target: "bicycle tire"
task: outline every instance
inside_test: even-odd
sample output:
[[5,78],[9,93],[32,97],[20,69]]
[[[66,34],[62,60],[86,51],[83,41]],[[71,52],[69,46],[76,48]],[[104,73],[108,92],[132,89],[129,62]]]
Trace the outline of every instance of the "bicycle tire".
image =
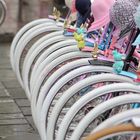
[[[77,60],[69,63],[59,69],[61,71],[59,72],[64,72],[64,73],[70,70],[71,69],[72,69],[76,68],[80,66],[89,65],[89,61],[88,63],[89,58],[85,58],[83,59]],[[31,107],[32,109],[30,110],[34,110],[35,107],[36,109],[36,105],[38,94],[38,92],[34,93],[34,96],[32,98],[31,103]],[[34,114],[34,112],[31,113]]]
[[[87,78],[81,81],[70,88],[68,89],[67,94],[63,94],[56,104],[52,111],[52,113],[50,119],[48,123],[48,127],[47,132],[48,136],[52,135],[50,136],[52,137],[47,137],[51,140],[53,139],[53,137],[56,121],[59,115],[59,113],[62,109],[62,108],[68,101],[71,97],[83,88],[87,86],[95,83],[99,83],[104,81],[115,81],[115,79],[117,83],[117,80],[123,81],[122,82],[126,80],[126,81],[131,83],[132,81],[128,79],[126,79],[122,76],[115,75],[111,74],[104,74],[104,77],[103,75],[99,75]],[[76,107],[76,112],[78,109],[78,107]],[[74,114],[71,115],[74,116]],[[90,91],[89,94],[91,93]],[[52,118],[53,115],[53,120]],[[104,67],[103,69],[105,69]],[[95,90],[97,90],[96,88]],[[83,98],[82,96],[81,98]]]
[[29,85],[31,85],[33,82],[34,76],[32,75],[36,74],[39,66],[46,58],[48,56],[54,52],[54,51],[68,46],[75,45],[76,45],[76,41],[71,40],[73,39],[67,39],[69,40],[62,41],[57,43],[53,45],[49,48],[39,57],[34,65],[34,67],[32,69],[30,81]]
[[20,39],[26,32],[27,31],[31,28],[35,27],[37,25],[48,22],[52,22],[53,25],[54,21],[49,19],[37,19],[39,20],[35,20],[27,24],[20,29],[15,36],[12,42],[10,49],[10,59],[11,65],[13,70],[15,71],[14,61],[14,57],[15,49],[17,44]]
[[[128,95],[124,95],[117,97],[115,97],[109,100],[104,102],[105,103],[100,104],[89,112],[82,120],[78,125],[72,135],[70,139],[71,140],[76,139],[74,140],[78,140],[81,136],[85,130],[91,122],[91,120],[93,121],[100,114],[108,110],[113,108],[114,107],[121,105],[133,103],[140,103],[140,100],[139,102],[138,98],[140,95],[136,94],[132,94]],[[84,127],[83,125],[84,123]],[[134,90],[135,92],[135,89]],[[58,138],[59,140],[59,137]]]
[[[135,92],[138,93],[138,90],[136,89],[140,89],[135,85],[127,83],[118,83],[116,84],[112,84],[104,86],[100,88],[98,88],[90,92],[89,92],[78,100],[71,108],[67,113],[64,118],[60,126],[60,132],[64,128],[65,129],[63,133],[63,134],[58,133],[64,137],[65,132],[66,134],[66,129],[69,125],[71,122],[73,118],[76,114],[78,112],[88,103],[94,99],[103,95],[106,95],[107,93],[111,93],[113,94],[114,92],[125,91]],[[68,115],[71,114],[71,116]],[[63,125],[63,128],[62,127]]]
[[[57,28],[51,25],[53,23],[43,23],[45,24],[41,24],[34,27],[27,31],[19,40],[15,48],[14,57],[13,59],[14,63],[14,70],[20,83],[23,86],[21,87],[25,86],[23,85],[21,76],[19,67],[20,67],[21,64],[20,61],[22,57],[23,51],[24,53],[25,48],[27,48],[27,44],[34,38],[42,34],[43,33],[53,30],[48,28],[50,27],[54,28],[55,29],[54,30],[58,30],[56,29],[55,28]],[[44,27],[44,32],[43,30]],[[26,55],[25,53],[24,55]]]
[[[69,54],[67,53],[74,52],[78,52],[79,50],[76,46],[72,45],[74,46],[69,46],[59,49],[56,51],[55,51],[51,54],[40,64],[38,69],[37,69],[35,74],[34,72],[34,77],[32,77],[33,80],[31,81],[36,81],[40,74],[46,66],[47,65],[51,63],[52,61],[56,59],[62,55]],[[31,85],[31,87],[34,87],[34,82],[32,82]]]
[[53,69],[59,65],[65,62],[65,63],[73,59],[88,58],[89,58],[93,56],[89,53],[77,52],[71,52],[73,53],[69,53],[65,55],[63,55],[59,57],[51,63],[47,65],[40,75],[39,76],[37,81],[35,81],[35,85],[32,94],[33,92],[36,97],[37,97],[37,96],[39,93],[40,88],[41,90],[41,86],[44,80]]
[[[28,93],[26,94],[31,94],[29,84],[29,73],[31,68],[34,61],[37,60],[37,55],[41,53],[42,52],[43,54],[42,50],[44,50],[44,52],[48,49],[47,47],[54,43],[56,43],[58,41],[65,40],[66,38],[60,35],[58,36],[56,36],[52,38],[48,39],[44,42],[43,41],[42,45],[38,45],[34,51],[30,56],[28,54],[28,57],[26,57],[24,62],[23,65],[22,75],[24,84],[25,86],[25,91]],[[34,80],[36,76],[37,75],[34,75]]]
[[[54,51],[54,53],[53,53],[44,60],[39,66],[36,73],[34,73],[34,78],[33,81],[35,81],[34,79],[36,79],[37,81],[38,77],[43,70],[43,69],[46,65],[50,64],[53,60],[57,59],[57,57],[61,56],[61,55],[67,54],[67,53],[70,53],[70,52],[76,52],[79,51],[78,48],[76,46],[68,46],[69,48],[67,48],[65,47],[65,48],[61,49],[60,50]],[[28,79],[24,79],[24,83],[26,87],[26,89],[28,88],[29,91],[29,88],[30,88],[29,86],[31,86],[29,85],[30,81],[28,80],[29,79],[29,76],[28,76]],[[30,71],[29,72],[25,71],[25,73],[29,75],[30,74]],[[31,83],[32,87],[34,87],[34,82]],[[31,99],[33,94],[32,92],[29,93],[31,94]],[[44,65],[44,62],[47,63]],[[29,81],[27,82],[27,80]],[[43,67],[43,66],[45,66]],[[27,86],[28,86],[28,87]]]
[[101,130],[102,129],[104,129],[110,126],[112,126],[120,124],[130,120],[134,117],[139,116],[140,114],[140,109],[132,109],[125,111],[117,114],[109,118],[97,126],[91,133],[94,133]]
[[[48,44],[51,43],[50,38],[55,37],[61,34],[61,31],[57,31],[59,32],[55,32],[48,34],[41,38],[37,41],[32,46],[28,51],[26,56],[25,57],[23,64],[21,75],[25,88],[25,90],[26,94],[31,95],[30,89],[29,86],[29,80],[28,82],[29,78],[29,71],[31,67],[33,62],[37,56],[32,54],[37,53],[42,49],[45,49],[40,46],[40,44],[44,43],[42,42],[47,40]],[[45,45],[47,49],[48,46],[49,45]],[[40,49],[38,48],[39,47],[40,47]]]
[[[16,48],[15,51],[15,57],[14,55],[15,61],[15,65],[16,63],[15,68],[17,77],[19,81],[23,88],[25,86],[23,85],[20,73],[19,65],[20,61],[20,58],[22,54],[23,50],[28,42],[33,38],[36,36],[37,36],[42,33],[44,33],[48,31],[60,30],[61,29],[55,26],[49,26],[48,28],[47,24],[42,24],[44,25],[39,25],[34,28],[33,28],[29,31],[23,35],[23,36],[18,43]],[[31,98],[29,97],[28,97],[29,99]]]
[[[48,86],[48,82],[49,83],[49,85],[51,81],[55,81],[56,78],[53,78],[59,74],[54,74],[50,77],[49,78],[44,85],[41,90],[38,98],[36,108],[37,112],[36,115],[38,115],[38,119],[40,119],[39,123],[41,127],[40,130],[42,133],[48,125],[45,124],[48,124],[44,121],[47,121],[49,117],[50,119],[49,112],[51,112],[51,109],[50,109],[54,100],[55,100],[57,104],[57,100],[59,100],[54,98],[58,93],[58,91],[67,83],[71,80],[81,75],[91,73],[102,72],[108,72],[110,71],[106,68],[107,69],[101,69],[106,67],[92,66],[86,66],[78,68],[74,70],[73,70],[65,75],[61,78],[55,83],[51,86],[51,85]],[[59,94],[59,98],[61,98],[62,94]],[[44,126],[44,127],[42,130],[41,128]],[[64,91],[63,95],[65,93]]]
[[71,53],[67,53],[69,54],[62,55],[56,59],[51,63],[46,66],[43,70],[41,74],[40,73],[39,78],[37,82],[36,80],[32,92],[33,93],[36,95],[38,95],[35,93],[39,92],[40,87],[41,89],[40,85],[41,86],[43,82],[46,77],[52,70],[53,69],[57,66],[65,62],[75,58],[75,59],[78,58],[76,59],[85,58],[90,58],[92,57],[90,53],[77,52],[73,52]]

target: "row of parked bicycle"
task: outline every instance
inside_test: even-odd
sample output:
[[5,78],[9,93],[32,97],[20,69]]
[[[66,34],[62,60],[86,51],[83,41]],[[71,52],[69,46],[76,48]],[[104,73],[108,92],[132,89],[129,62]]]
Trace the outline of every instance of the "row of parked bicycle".
[[[140,89],[139,82],[139,31],[139,27],[136,20],[134,20],[136,27],[131,29],[119,40],[118,39],[115,25],[111,22],[106,25],[100,29],[95,30],[89,33],[86,27],[76,28],[69,23],[67,17],[65,21],[60,17],[60,13],[54,8],[53,15],[48,18],[35,20],[22,27],[15,36],[11,45],[10,56],[12,68],[16,74],[19,81],[27,96],[31,103],[32,116],[42,140],[66,140],[64,139],[75,140],[83,139],[87,140],[108,139],[122,140],[129,139],[138,139],[140,130],[139,125],[140,107],[140,97],[139,93]],[[122,11],[126,12],[126,4],[133,6],[130,0],[117,0],[112,7],[118,6],[120,4]],[[91,5],[98,6],[98,0],[94,0]],[[136,10],[136,16],[140,16],[139,10]],[[129,13],[125,18],[129,19],[130,15]],[[105,2],[107,0],[101,0]]]

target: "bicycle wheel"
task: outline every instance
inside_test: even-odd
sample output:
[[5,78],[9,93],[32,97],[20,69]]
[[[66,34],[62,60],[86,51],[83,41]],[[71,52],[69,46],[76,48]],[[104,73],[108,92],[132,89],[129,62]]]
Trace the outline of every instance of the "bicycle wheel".
[[78,59],[84,58],[88,58],[92,57],[90,53],[76,52],[73,52],[66,54],[59,57],[53,61],[44,68],[42,72],[39,76],[38,80],[37,81],[36,80],[34,84],[35,86],[33,87],[32,94],[33,92],[36,96],[37,95],[39,91],[45,82],[46,79],[47,81],[47,79],[51,74],[62,66],[72,61],[74,61]]
[[[55,60],[62,55],[63,55],[73,52],[79,52],[79,49],[75,46],[69,46],[62,48],[56,51],[55,51],[46,58],[39,66],[39,67],[34,75],[34,79],[32,76],[34,82],[35,81],[36,81],[40,74],[46,66],[52,62],[54,60]],[[33,88],[34,87],[34,83],[35,82],[31,83],[31,87]]]
[[[82,66],[87,65],[89,65],[88,59],[89,60],[91,59],[85,58],[84,59],[76,60],[69,63],[65,65],[61,68],[60,67],[60,71],[62,74],[67,72],[71,70],[72,69]],[[31,102],[31,106],[32,110],[33,110],[35,109],[33,108],[36,108],[36,104],[38,96],[38,92],[34,93],[34,97],[33,95]],[[31,114],[34,114],[34,111],[31,112],[33,113]],[[58,79],[59,77],[61,75],[58,75]]]
[[12,42],[10,49],[10,57],[12,68],[15,72],[14,59],[14,55],[16,46],[21,37],[30,29],[34,27],[35,27],[35,26],[40,24],[41,25],[43,23],[47,23],[48,22],[54,24],[52,23],[56,23],[52,20],[48,19],[37,19],[39,20],[35,20],[27,24],[20,29],[15,36]]
[[[122,124],[111,127],[104,129],[101,130],[93,134],[88,136],[85,138],[83,139],[86,140],[95,140],[100,139],[104,140],[107,139],[111,139],[111,137],[115,137],[113,138],[116,140],[116,137],[119,135],[120,136],[124,134],[125,135],[140,134],[140,128],[139,128],[135,126],[131,123],[127,123],[129,124]],[[128,137],[130,140],[130,136],[128,136],[126,140],[128,140]],[[125,140],[124,137],[123,140]]]
[[[31,99],[30,95],[31,97],[30,86],[29,88],[30,73],[29,73],[34,65],[35,62],[39,56],[39,54],[43,53],[43,50],[49,48],[49,44],[50,46],[52,42],[53,43],[51,38],[60,36],[62,32],[60,31],[56,31],[58,32],[53,32],[48,34],[43,37],[42,37],[37,41],[33,45],[28,51],[26,56],[25,57],[22,68],[21,73],[22,73],[21,77],[22,75],[21,79],[22,77],[25,88],[26,93]],[[43,44],[43,41],[45,45],[43,46],[40,45]]]
[[[138,93],[138,90],[136,89],[139,89],[138,86],[132,84],[124,83],[118,83],[116,84],[112,84],[101,87],[90,92],[89,92],[78,100],[70,109],[67,113],[62,121],[62,122],[59,128],[59,135],[64,137],[68,127],[72,122],[73,118],[77,116],[79,114],[76,114],[80,111],[82,112],[85,108],[87,104],[92,104],[96,106],[95,102],[96,100],[98,101],[99,100],[100,101],[100,98],[103,99],[100,97],[104,97],[104,95],[108,95],[110,93],[113,95],[117,93],[115,92],[122,92],[122,94],[126,94],[126,92],[131,92]],[[62,129],[66,129],[63,132],[63,134],[60,134],[61,131],[62,133]],[[104,100],[101,100],[101,101],[102,102]],[[97,102],[99,104],[100,102],[99,103]]]
[[44,84],[47,79],[48,79],[50,75],[56,71],[58,69],[64,65],[72,61],[74,61],[78,59],[84,58],[88,58],[92,57],[90,53],[76,52],[72,52],[67,54],[66,54],[59,57],[55,60],[53,61],[45,67],[45,68],[39,76],[37,81],[35,81],[35,85],[32,94],[33,92],[34,96],[38,97],[39,93],[39,92],[41,88]]
[[[92,91],[91,92],[87,91],[87,94],[86,92],[82,95],[79,95],[80,92],[87,87],[93,85],[93,87],[100,83],[108,82],[107,83],[107,84],[114,82],[133,82],[129,79],[126,79],[126,77],[116,75],[112,74],[99,74],[101,75],[93,76],[89,77],[77,83],[69,88],[66,92],[66,94],[63,94],[59,100],[56,103],[52,111],[50,118],[48,122],[47,133],[49,137],[47,138],[52,139],[53,139],[54,135],[54,131],[56,127],[56,123],[58,126],[60,123],[59,124],[57,123],[60,115],[61,114],[63,114],[63,116],[61,115],[61,119],[62,121],[64,116],[67,112],[66,109],[67,107],[67,110],[71,108],[75,102],[77,102],[86,95],[83,95],[86,94],[90,95]],[[78,110],[78,107],[76,107],[76,111],[71,114],[71,116],[75,117],[75,112],[79,111]],[[105,71],[105,67],[102,66],[100,69],[101,71],[101,69]],[[75,96],[77,100],[74,100],[74,102],[71,101]],[[96,68],[98,66],[94,66],[96,70]],[[80,112],[84,112],[83,110]],[[103,83],[102,87],[104,85]],[[82,106],[83,105],[79,106],[82,107]],[[95,90],[97,90],[96,88]],[[65,109],[64,107],[65,105]]]
[[[34,37],[38,37],[37,36],[42,34],[46,32],[46,33],[51,31],[58,30],[62,29],[55,26],[49,26],[49,28],[47,23],[45,24],[39,25],[33,28],[29,31],[23,35],[23,36],[18,43],[16,48],[15,51],[15,57],[14,55],[15,61],[15,65],[16,63],[15,68],[17,76],[17,77],[19,81],[22,86],[23,87],[24,87],[22,81],[20,71],[20,61],[22,57],[23,54],[24,56],[24,52],[23,52],[25,48],[25,47]],[[28,98],[30,98],[29,96]]]
[[[52,95],[53,97],[56,93],[57,94],[60,96],[54,98],[57,102],[54,101],[55,103],[50,114],[49,121],[48,119],[48,124],[46,123],[44,124],[47,124],[46,129],[47,127],[47,131],[46,131],[48,135],[47,135],[49,139],[53,139],[55,133],[55,129],[57,130],[60,123],[63,119],[68,110],[70,109],[72,105],[76,102],[85,94],[91,90],[92,90],[100,83],[104,83],[102,86],[106,83],[109,84],[113,82],[121,82],[132,81],[129,79],[125,78],[121,76],[110,74],[100,74],[98,73],[110,72],[106,69],[109,67],[97,66],[93,66],[92,68],[94,73],[89,77],[89,76],[79,81],[77,79],[77,83],[75,83],[68,88],[66,89],[68,90],[60,92],[61,84],[62,85],[62,87],[64,82],[61,83],[61,79],[57,82],[60,82],[59,88],[58,87],[59,94],[56,92],[58,91],[53,91],[53,88],[56,89],[56,88],[55,84],[50,91],[52,90],[53,92],[52,93],[50,92],[49,91],[48,96]],[[42,123],[47,119],[45,119],[45,115],[41,115],[44,120],[42,118]],[[97,72],[99,75],[92,76]],[[83,90],[86,88],[88,88],[88,90]],[[83,95],[80,93],[84,92]],[[44,107],[46,106],[44,102]],[[64,93],[62,95],[61,94],[59,93]],[[46,102],[48,101],[45,98]],[[47,111],[46,114],[48,114]],[[88,69],[87,72],[89,71]],[[53,102],[52,103],[53,105]],[[45,111],[45,108],[44,109]]]
[[[24,84],[25,86],[25,92],[26,90],[27,94],[31,94],[30,90],[30,86],[29,84],[30,80],[30,76],[35,63],[36,63],[36,62],[42,54],[45,54],[46,50],[48,53],[46,56],[46,58],[49,54],[50,53],[47,51],[49,48],[49,51],[52,47],[55,48],[54,47],[50,45],[53,45],[54,43],[58,44],[56,43],[59,42],[63,40],[64,40],[68,39],[66,38],[60,34],[59,33],[59,37],[58,35],[51,38],[48,38],[46,35],[46,41],[37,46],[36,48],[30,56],[29,55],[26,57],[25,58],[23,65],[22,75]],[[37,76],[36,75],[32,76],[34,77],[32,85],[33,83],[34,85],[34,81]],[[57,49],[56,44],[55,47],[56,47],[55,49]],[[47,35],[49,36],[52,34]],[[49,64],[48,62],[46,65]],[[53,33],[52,33],[53,35],[55,34]],[[39,69],[41,69],[40,66]],[[57,32],[56,33],[57,35]],[[55,57],[54,58],[55,60]]]
[[[101,104],[100,104],[89,112],[82,120],[78,125],[70,138],[70,140],[74,140],[72,139],[78,140],[81,136],[82,138],[83,134],[88,127],[95,119],[96,118],[103,113],[110,109],[114,109],[112,108],[122,105],[130,104],[135,103],[140,103],[140,101],[137,99],[140,95],[136,94],[131,94],[129,95],[124,95],[117,97],[116,97],[105,102]],[[57,136],[60,136],[60,132],[59,130],[59,135]],[[59,127],[62,128],[62,125]],[[61,137],[57,137],[58,139]],[[135,92],[135,89],[134,90]]]
[[[38,92],[39,89],[38,88],[40,88],[40,85],[38,84],[33,87],[37,89],[31,89],[31,90],[35,95],[39,94],[35,92]],[[39,81],[43,81],[43,75],[45,75],[46,70],[47,71],[48,68],[45,63],[45,66],[46,68],[44,69],[44,72],[42,72],[42,80]],[[92,60],[92,59],[89,59],[89,61],[87,59],[86,64],[88,64],[88,65],[92,63],[90,63],[90,60]],[[81,53],[86,54],[86,55],[89,55],[89,57],[91,57],[91,54],[90,53],[88,54],[88,53],[83,53],[82,51]],[[98,62],[98,64],[97,64],[97,62],[95,63],[95,67],[97,65],[100,64],[100,61]],[[60,62],[57,60],[56,61],[58,61],[58,62],[56,62],[54,61],[54,62],[59,64]],[[109,66],[110,63],[108,61],[107,66]],[[38,82],[38,79],[35,79],[34,81],[37,81]],[[81,62],[82,66],[85,62],[82,64],[82,62]],[[104,63],[104,65],[106,65],[106,63]],[[75,61],[75,60],[72,60],[72,61]],[[39,87],[36,86],[39,85]],[[62,66],[61,64],[60,66]],[[103,64],[101,63],[101,64]],[[53,73],[53,71],[52,72]],[[83,55],[84,56],[84,55]],[[61,58],[61,57],[60,57]],[[62,58],[63,58],[63,57]],[[76,58],[77,59],[77,58]],[[78,58],[79,59],[79,58]],[[62,60],[61,60],[62,61]],[[93,64],[94,65],[94,64]],[[48,73],[48,72],[47,72]],[[44,74],[43,74],[44,73]],[[45,83],[45,82],[44,82]]]
[[30,82],[29,85],[29,89],[31,85],[35,86],[33,85],[34,79],[34,75],[38,75],[38,73],[40,73],[42,71],[41,66],[40,64],[44,61],[45,61],[46,58],[55,51],[62,48],[68,47],[72,45],[76,45],[76,41],[75,41],[72,39],[67,39],[69,40],[62,41],[57,43],[53,45],[49,48],[37,59],[35,65],[34,63],[34,68],[33,66],[32,70],[29,82]]
[[130,109],[132,110],[128,110],[115,115],[109,118],[96,127],[91,133],[94,133],[101,130],[111,126],[117,125],[128,121],[132,119],[133,117],[140,116],[140,109]]
[[[79,51],[77,47],[75,46],[66,46],[70,48],[65,48],[55,51],[53,52],[55,53],[53,53],[44,60],[46,61],[44,61],[40,64],[38,70],[37,69],[37,73],[34,74],[34,79],[38,80],[37,79],[39,78],[38,77],[43,70],[44,67],[49,64],[54,60],[58,58],[57,57],[61,56],[62,55],[67,54],[71,52],[78,52]],[[31,81],[28,80],[28,83],[26,78],[25,85],[29,84],[28,85],[28,87],[25,88],[27,89],[28,88],[29,89],[29,85],[30,87],[29,82]],[[28,74],[25,70],[25,74],[26,72],[29,76],[28,79],[30,78],[30,73],[31,75],[30,71]],[[34,83],[35,82],[31,83],[32,87],[34,87]],[[34,93],[30,92],[32,98],[32,95],[34,95]],[[36,80],[34,80],[32,80],[34,81]]]
[[[42,133],[48,125],[47,122],[46,121],[48,120],[48,124],[49,122],[48,118],[51,117],[52,110],[57,102],[66,91],[70,87],[78,82],[92,75],[94,75],[105,72],[105,73],[110,71],[107,70],[107,68],[98,66],[84,66],[71,71],[63,75],[64,76],[58,79],[60,80],[56,80],[57,75],[58,75],[57,73],[53,73],[53,75],[49,77],[49,78],[45,83],[41,90],[38,98],[36,107],[38,118],[39,119],[42,121],[40,122],[39,123],[42,128],[44,125],[44,129],[41,129],[40,129]],[[53,83],[53,85],[50,85],[50,83]],[[48,85],[49,82],[49,87]],[[79,98],[81,97],[76,97]],[[63,112],[62,114],[64,114]],[[102,69],[103,68],[105,69]],[[81,78],[82,76],[82,79]],[[117,82],[117,79],[116,80]],[[68,109],[68,106],[67,107]]]

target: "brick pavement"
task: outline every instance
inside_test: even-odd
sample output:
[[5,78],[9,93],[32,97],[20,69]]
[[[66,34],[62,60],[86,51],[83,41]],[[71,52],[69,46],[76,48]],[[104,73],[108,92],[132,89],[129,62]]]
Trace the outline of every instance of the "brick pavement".
[[[19,135],[27,133],[33,134],[37,134],[37,131],[34,125],[31,114],[30,105],[29,101],[27,99],[23,90],[19,84],[13,71],[11,67],[9,58],[10,44],[6,43],[7,44],[0,44],[0,139],[5,138],[8,136],[15,135]],[[9,140],[8,138],[5,140]],[[16,140],[15,137],[14,140]]]

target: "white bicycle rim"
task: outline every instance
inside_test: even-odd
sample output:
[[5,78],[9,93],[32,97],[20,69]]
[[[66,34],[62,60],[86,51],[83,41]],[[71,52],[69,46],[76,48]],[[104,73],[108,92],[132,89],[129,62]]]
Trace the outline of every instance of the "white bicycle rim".
[[[40,111],[42,107],[42,106],[46,100],[47,105],[43,105],[46,106],[46,110],[48,105],[49,107],[50,106],[51,102],[52,102],[53,98],[61,88],[62,87],[68,82],[74,78],[83,74],[91,73],[93,72],[111,72],[112,69],[110,68],[108,68],[96,66],[88,65],[90,66],[85,66],[78,68],[77,68],[74,70],[73,70],[62,77],[55,83],[55,82],[58,78],[60,74],[60,73],[57,72],[59,71],[54,72],[47,80],[43,86],[41,90],[37,101],[37,105],[36,107],[38,111]],[[102,68],[105,68],[104,71],[103,70]],[[49,99],[49,100],[47,99],[48,97]],[[44,111],[47,112],[49,111]],[[49,83],[49,87],[48,85]],[[49,108],[48,106],[48,110]]]
[[79,140],[79,139],[87,126],[97,117],[104,112],[117,106],[126,104],[135,103],[140,103],[140,100],[137,99],[140,98],[140,95],[136,94],[131,94],[129,95],[124,95],[117,97],[116,97],[105,102],[101,104],[100,104],[89,112],[82,120],[76,128],[71,137],[70,140]]
[[101,130],[105,128],[109,128],[108,127],[120,124],[130,120],[132,120],[133,117],[139,117],[140,115],[140,109],[138,108],[136,109],[132,109],[122,112],[111,117],[106,120],[97,126],[91,133],[94,133]]
[[[50,54],[39,66],[35,74],[34,73],[34,77],[33,81],[36,81],[38,78],[40,74],[46,66],[46,65],[50,64],[53,60],[55,60],[62,55],[67,54],[71,52],[76,52],[80,50],[75,46],[67,46],[67,47],[60,49],[56,51],[53,52],[55,53]],[[31,83],[32,89],[34,87],[34,83],[35,82]]]
[[33,28],[29,31],[23,35],[23,36],[18,43],[15,51],[15,57],[14,55],[15,59],[15,65],[16,63],[15,68],[17,76],[17,77],[19,81],[22,86],[23,87],[24,87],[22,81],[20,73],[19,64],[21,55],[22,55],[23,50],[29,41],[32,41],[30,40],[34,38],[34,37],[39,35],[40,34],[44,33],[48,31],[60,30],[62,28],[59,28],[55,26],[49,26],[49,28],[47,24],[41,24],[43,25],[39,25]]
[[37,72],[40,67],[39,66],[48,56],[56,50],[59,49],[70,46],[71,45],[76,45],[76,41],[72,40],[74,39],[71,39],[63,41],[57,43],[53,45],[44,52],[38,59],[34,65],[34,67],[32,69],[30,80],[30,84],[28,85],[33,85],[34,79],[34,74],[35,76]]
[[[52,102],[53,98],[58,92],[66,83],[74,78],[83,74],[94,72],[111,72],[110,69],[112,68],[109,68],[101,66],[83,66],[85,67],[76,68],[78,69],[74,70],[67,74],[56,82],[49,91],[48,84],[50,80],[54,81],[51,79],[46,82],[42,89],[42,95],[46,96],[45,97],[45,101],[43,102],[44,98],[42,97],[43,100],[42,101],[38,99],[38,103],[36,108],[37,108],[39,116],[40,122],[39,121],[40,127],[40,129],[39,129],[41,133],[46,135],[46,132],[47,132],[51,135],[54,133],[49,133],[51,128],[53,127],[52,125],[56,123],[50,123],[50,119],[48,122],[48,125],[46,121],[48,120],[48,112]],[[57,115],[56,119],[54,115],[53,117],[53,121],[57,119],[58,117]],[[117,79],[114,80],[119,81],[120,79],[118,80],[118,78],[116,75]],[[51,119],[52,118],[52,114],[49,118]],[[65,91],[61,97],[60,98],[65,94]],[[62,103],[65,102],[64,100],[62,101],[61,99]],[[51,130],[54,131],[55,127]],[[46,131],[46,130],[47,127],[49,131]],[[39,96],[41,96],[41,91],[40,94]],[[41,113],[39,113],[40,111],[41,109]],[[42,105],[41,103],[43,103],[43,106]],[[109,76],[111,75],[106,75]],[[47,93],[48,90],[49,92]],[[45,137],[44,135],[43,138]],[[53,75],[52,77],[54,77]]]
[[55,22],[53,20],[47,19],[40,19],[33,21],[27,24],[19,30],[17,34],[15,36],[12,42],[10,50],[10,58],[13,71],[14,69],[15,71],[14,60],[14,55],[16,46],[19,40],[23,35],[23,34],[31,28],[35,26],[40,24],[49,22],[53,24]]
[[26,90],[27,94],[32,94],[30,93],[29,84],[29,75],[30,69],[32,66],[33,62],[41,51],[43,51],[41,50],[47,51],[43,49],[47,49],[48,46],[58,41],[64,40],[67,39],[63,36],[59,36],[61,35],[57,36],[56,36],[52,38],[48,39],[36,48],[30,56],[28,54],[28,57],[24,58],[27,60],[25,60],[23,65],[22,76],[25,87],[25,92]]
[[36,82],[33,90],[33,94],[37,97],[38,94],[41,87],[42,83],[46,77],[52,70],[53,69],[60,64],[61,64],[69,60],[79,58],[77,59],[84,58],[89,58],[93,56],[89,53],[79,52],[72,52],[67,54],[66,54],[59,57],[51,63],[47,65],[40,75],[37,81],[34,82]]
[[[65,65],[59,69],[58,68],[58,73],[60,73],[62,75],[68,71],[70,71],[72,69],[82,66],[90,65],[88,61],[88,60],[92,60],[92,57],[91,59],[87,58],[83,58],[85,59],[82,58],[78,60],[76,60]],[[34,109],[35,111],[37,101],[38,93],[37,91],[36,94],[34,92],[34,96],[32,98],[31,102],[32,114],[34,114]],[[59,78],[59,74],[58,76],[55,78]]]
[[[49,47],[47,46],[46,45],[46,41],[48,43],[47,39],[48,40],[51,38],[61,35],[63,31],[56,31],[51,33],[50,33],[42,37],[34,43],[30,49],[28,51],[23,64],[23,71],[26,71],[24,69],[29,65],[30,67],[31,64],[29,63],[33,63],[34,60],[37,55],[38,53],[39,55],[38,51],[39,52],[46,47]],[[22,76],[23,78],[24,73],[22,72],[23,73]],[[36,55],[34,55],[35,52]],[[43,44],[43,49],[42,47]]]
[[[52,25],[51,25],[52,23],[43,23],[45,24],[41,24],[34,27],[27,31],[19,40],[15,48],[14,56],[13,60],[14,58],[14,63],[15,71],[17,74],[17,76],[19,80],[22,84],[23,85],[22,81],[20,76],[22,75],[19,73],[19,71],[20,59],[22,55],[23,51],[26,47],[27,44],[35,37],[41,34],[42,33],[48,32],[47,31],[47,29],[45,28],[52,27]],[[44,31],[42,31],[43,29],[44,27]]]
[[[111,74],[103,74],[105,75],[99,74],[101,75],[92,76],[85,79],[77,83],[67,90],[66,94],[63,94],[59,100],[58,100],[53,109],[50,117],[48,122],[47,133],[47,138],[50,138],[48,139],[52,140],[54,136],[55,125],[58,117],[63,107],[68,101],[70,98],[74,96],[77,92],[90,85],[97,83],[109,81],[116,81],[116,82],[120,81],[125,82],[130,82],[131,84],[132,80],[129,79],[122,76]],[[106,70],[109,69],[107,70],[111,72],[113,71],[112,68],[105,67],[101,66],[97,66],[103,69],[101,70]],[[53,115],[53,119],[52,117]]]
[[1,25],[4,23],[6,16],[7,11],[6,13],[7,10],[7,7],[5,1],[4,0],[0,0],[0,11],[1,9],[0,13],[1,11],[0,20],[0,25]]
[[[38,36],[41,35],[41,34],[46,32],[47,33],[49,31],[60,30],[60,28],[53,26],[46,26],[46,24],[42,24],[44,25],[38,25],[38,28],[37,26],[33,28],[29,31],[22,37],[18,43],[16,48],[15,51],[15,59],[16,57],[15,62],[15,68],[16,72],[19,82],[23,85],[21,76],[20,71],[20,67],[19,69],[20,65],[20,59],[22,55],[22,53],[26,46],[33,38]],[[37,28],[36,29],[36,30],[33,29]]]
[[[34,79],[36,79],[34,81],[38,79],[38,77],[43,70],[44,67],[49,64],[54,60],[58,58],[56,57],[58,57],[67,53],[79,51],[77,47],[75,46],[67,46],[70,48],[64,48],[57,51],[56,51],[50,55],[45,59],[46,60],[42,62],[39,66],[37,71],[34,75]],[[25,85],[28,86],[28,87],[25,87],[28,88],[29,91],[29,79],[28,81],[29,77],[28,76],[28,79],[24,79],[27,81],[25,81]],[[34,83],[35,82],[31,83],[32,87],[34,87]],[[34,93],[30,92],[32,98],[32,95],[34,95]],[[29,71],[28,73],[25,71],[26,74],[29,75]],[[45,66],[44,63],[43,62],[45,62]],[[42,66],[43,63],[43,68]]]
[[74,59],[79,58],[79,59],[82,58],[91,58],[92,56],[92,55],[88,53],[78,52],[72,52],[61,56],[56,59],[51,63],[47,65],[39,76],[38,80],[36,82],[35,80],[35,85],[33,91],[34,95],[38,95],[39,89],[42,87],[40,87],[42,83],[46,77],[52,70],[53,69],[57,66],[67,61],[76,58]]
[[[68,127],[70,123],[73,118],[82,107],[86,105],[89,101],[91,101],[96,98],[101,96],[107,94],[108,92],[113,94],[113,92],[122,91],[130,91],[138,93],[138,87],[132,84],[126,83],[118,83],[116,84],[112,84],[101,87],[94,90],[90,92],[89,92],[78,100],[71,108],[67,113],[64,118],[59,128],[58,134],[58,138],[63,137],[63,139],[65,135]],[[61,131],[62,133],[62,129],[64,128],[65,129],[63,133],[64,134],[60,134]],[[72,116],[69,116],[67,115],[72,114]],[[67,122],[65,121],[68,120]],[[73,115],[72,113],[73,111]],[[62,127],[63,125],[63,128]]]

